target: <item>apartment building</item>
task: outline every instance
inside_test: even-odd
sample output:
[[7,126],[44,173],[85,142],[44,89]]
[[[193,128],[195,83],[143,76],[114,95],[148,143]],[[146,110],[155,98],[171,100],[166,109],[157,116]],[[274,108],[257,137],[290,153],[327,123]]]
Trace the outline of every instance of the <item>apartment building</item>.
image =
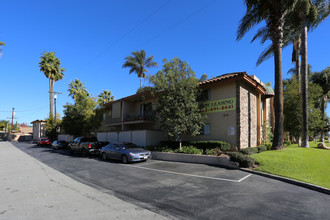
[[[217,140],[229,142],[232,146],[236,146],[240,148],[253,147],[260,145],[266,133],[262,131],[262,125],[266,120],[268,124],[273,127],[274,123],[273,110],[273,99],[274,93],[271,87],[267,86],[256,77],[248,75],[246,72],[236,72],[222,75],[199,83],[203,93],[203,101],[204,107],[201,112],[207,115],[202,133],[194,137],[188,136],[183,137],[184,140]],[[167,134],[157,124],[152,116],[152,109],[157,97],[148,92],[143,92],[126,97],[106,104],[104,110],[102,125],[98,134],[98,139],[106,141],[129,141],[144,146],[158,144],[160,141],[167,140]]]

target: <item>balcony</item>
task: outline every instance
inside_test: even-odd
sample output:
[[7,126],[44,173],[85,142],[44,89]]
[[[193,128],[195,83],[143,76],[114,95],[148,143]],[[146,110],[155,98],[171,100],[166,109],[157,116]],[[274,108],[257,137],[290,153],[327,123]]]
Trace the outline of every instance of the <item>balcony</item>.
[[125,124],[129,124],[146,123],[154,123],[153,119],[151,114],[147,115],[126,115],[125,114],[123,123]]
[[120,125],[121,123],[121,118],[110,118],[106,120],[105,119],[104,124],[109,125]]

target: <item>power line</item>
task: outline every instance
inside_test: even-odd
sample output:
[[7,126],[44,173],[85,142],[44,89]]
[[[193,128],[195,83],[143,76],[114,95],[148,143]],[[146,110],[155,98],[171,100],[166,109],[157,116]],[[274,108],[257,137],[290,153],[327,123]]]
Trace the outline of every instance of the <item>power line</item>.
[[167,2],[150,14],[144,19],[139,23],[132,28],[127,32],[120,37],[114,42],[104,49],[97,55],[88,62],[87,63],[87,64],[82,67],[82,69],[84,68],[94,61],[94,60],[102,55],[112,47],[118,43],[124,38],[131,33],[145,22],[150,18],[156,14],[167,5],[168,5],[171,0],[168,0]]
[[[187,20],[196,15],[202,11],[209,7],[215,3],[216,3],[216,0],[212,0],[214,1],[211,1],[205,5],[187,16],[179,21],[168,27],[163,30],[157,34],[152,37],[148,40],[141,44],[140,44],[139,48],[140,47],[154,40],[165,33],[166,32],[170,30],[180,24]],[[117,60],[116,60],[113,62],[105,64],[98,72],[102,71],[102,70],[108,66],[113,64],[119,61],[121,58]]]
[[152,37],[148,40],[141,44],[139,47],[152,41],[153,40],[154,40],[165,33],[166,32],[180,24],[192,17],[196,15],[207,8],[214,4],[216,1],[217,0],[212,0],[214,1],[211,1],[205,5],[194,12],[190,14],[184,18],[172,25],[162,31],[156,35]]

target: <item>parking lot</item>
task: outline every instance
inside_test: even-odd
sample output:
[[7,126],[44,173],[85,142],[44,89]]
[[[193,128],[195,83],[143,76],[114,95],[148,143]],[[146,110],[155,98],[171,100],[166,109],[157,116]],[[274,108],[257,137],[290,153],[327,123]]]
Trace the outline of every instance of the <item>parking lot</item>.
[[28,154],[49,166],[80,182],[84,183],[101,191],[115,196],[136,205],[150,210],[159,214],[165,214],[174,218],[183,219],[265,219],[327,219],[330,214],[328,207],[330,200],[328,195],[306,189],[301,187],[255,175],[236,169],[227,169],[215,166],[200,164],[194,164],[153,160],[138,163],[128,164],[110,160],[104,161],[95,156],[91,157],[70,156],[66,152],[43,147],[38,147],[34,145],[17,143],[17,148]]

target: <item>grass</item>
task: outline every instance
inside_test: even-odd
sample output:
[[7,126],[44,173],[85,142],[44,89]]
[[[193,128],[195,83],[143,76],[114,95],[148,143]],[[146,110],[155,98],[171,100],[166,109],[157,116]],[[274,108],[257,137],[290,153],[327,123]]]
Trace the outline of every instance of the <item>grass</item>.
[[[317,148],[318,141],[315,145],[315,142],[310,142],[310,148],[299,148],[296,143],[287,147],[283,150],[275,151],[267,151],[257,154],[251,155],[256,161],[260,163],[259,167],[254,170],[260,171],[294,179],[305,182],[317,185],[330,189],[330,150],[320,149]],[[330,145],[326,143],[328,146]]]

